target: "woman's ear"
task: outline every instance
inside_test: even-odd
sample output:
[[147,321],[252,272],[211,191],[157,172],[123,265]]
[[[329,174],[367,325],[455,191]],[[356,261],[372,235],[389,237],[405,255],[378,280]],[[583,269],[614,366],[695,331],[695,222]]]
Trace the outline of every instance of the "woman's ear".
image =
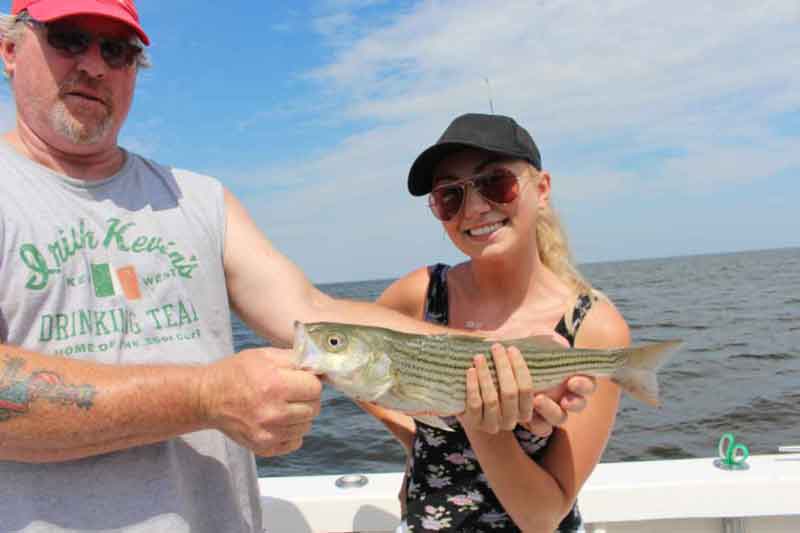
[[551,190],[551,177],[548,171],[541,171],[536,185],[537,191],[537,206],[542,207],[546,206],[549,202]]

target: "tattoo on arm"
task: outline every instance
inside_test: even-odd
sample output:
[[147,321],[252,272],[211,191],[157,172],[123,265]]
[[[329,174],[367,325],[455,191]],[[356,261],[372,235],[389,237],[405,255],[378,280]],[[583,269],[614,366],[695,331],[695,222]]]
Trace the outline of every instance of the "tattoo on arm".
[[0,360],[0,422],[29,413],[32,403],[38,400],[46,400],[51,403],[67,406],[74,406],[88,411],[94,404],[94,399],[97,394],[96,388],[92,385],[86,384],[77,386],[66,384],[63,379],[58,373],[47,370],[37,370],[27,374],[23,371],[26,361],[20,357],[6,356],[4,360]]

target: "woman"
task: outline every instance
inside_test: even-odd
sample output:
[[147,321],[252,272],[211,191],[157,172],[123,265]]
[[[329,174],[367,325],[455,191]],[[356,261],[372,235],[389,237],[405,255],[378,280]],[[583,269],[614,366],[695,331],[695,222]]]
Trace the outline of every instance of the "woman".
[[[483,330],[498,338],[514,338],[551,332],[564,345],[586,348],[626,347],[630,342],[628,326],[612,303],[588,284],[571,264],[567,243],[550,205],[551,176],[542,169],[539,151],[528,132],[507,116],[468,114],[455,119],[436,144],[424,151],[411,167],[407,186],[414,196],[429,194],[430,207],[452,241],[469,259],[455,266],[437,265],[419,268],[388,286],[377,302],[410,315],[458,328]],[[581,487],[601,457],[613,425],[619,399],[618,387],[606,379],[599,379],[591,400],[581,413],[564,421],[551,433],[549,424],[555,405],[545,395],[532,396],[525,364],[516,349],[491,348],[500,383],[495,389],[484,356],[476,356],[474,367],[467,372],[467,409],[462,415],[446,420],[455,431],[448,432],[414,421],[407,416],[370,405],[364,407],[388,426],[410,454],[402,496],[406,531],[519,531],[534,532],[577,531],[581,520],[573,505]]]

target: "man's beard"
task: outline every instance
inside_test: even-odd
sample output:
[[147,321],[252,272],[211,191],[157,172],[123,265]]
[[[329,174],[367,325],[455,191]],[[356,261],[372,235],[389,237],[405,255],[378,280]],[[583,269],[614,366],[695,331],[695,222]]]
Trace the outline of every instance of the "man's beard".
[[54,130],[76,144],[85,145],[89,145],[97,142],[104,137],[110,128],[112,123],[110,114],[106,114],[104,117],[96,119],[92,118],[83,121],[79,120],[68,110],[66,105],[60,100],[51,111],[50,115],[51,123]]
[[104,112],[100,114],[95,110],[78,114],[72,112],[63,99],[59,99],[49,113],[51,125],[56,132],[62,135],[75,144],[84,145],[94,144],[102,139],[112,127],[112,109],[110,105],[111,99],[110,91],[95,81],[90,79],[84,75],[63,81],[59,94],[64,95],[73,90],[78,90],[82,87],[90,87],[96,92],[101,92],[106,107]]

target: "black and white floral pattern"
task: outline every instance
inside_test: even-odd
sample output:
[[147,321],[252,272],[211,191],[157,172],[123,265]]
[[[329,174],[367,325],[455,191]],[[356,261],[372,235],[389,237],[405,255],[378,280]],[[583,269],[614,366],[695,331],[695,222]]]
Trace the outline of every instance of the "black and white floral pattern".
[[[453,431],[449,432],[417,422],[417,430],[406,479],[405,502],[407,530],[416,533],[432,531],[467,533],[512,532],[520,531],[507,514],[491,489],[463,430],[455,417],[447,417],[443,420]],[[432,267],[426,302],[425,320],[443,324],[448,324],[447,265],[438,264]],[[572,335],[568,332],[563,319],[555,330],[572,344],[581,321],[592,304],[592,297],[583,294],[578,300],[573,316]],[[547,445],[549,438],[538,437],[518,425],[514,433],[521,446],[535,460]],[[563,533],[577,531],[582,523],[575,507],[558,529]]]

